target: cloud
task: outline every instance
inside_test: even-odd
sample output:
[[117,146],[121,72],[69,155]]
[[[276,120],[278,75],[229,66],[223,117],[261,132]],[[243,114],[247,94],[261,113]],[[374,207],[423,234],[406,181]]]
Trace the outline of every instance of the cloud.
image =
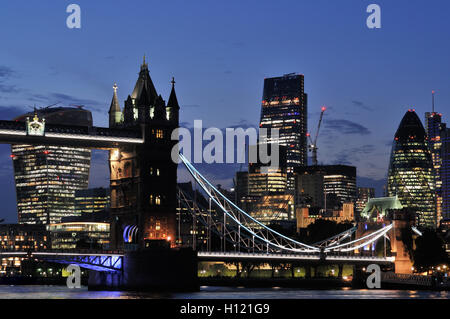
[[359,157],[367,158],[368,154],[369,154],[376,150],[375,146],[370,144],[366,144],[361,146],[343,149],[335,155],[335,159],[331,162],[334,164],[353,165],[361,162]]
[[103,112],[105,111],[106,103],[100,102],[94,100],[81,98],[66,94],[62,93],[50,93],[46,95],[40,94],[32,94],[29,96],[29,100],[41,103],[46,103],[51,104],[58,103],[62,103],[70,105],[81,105],[92,111]]
[[352,104],[355,106],[359,108],[366,109],[364,110],[371,111],[375,110],[371,107],[367,105],[363,102],[355,100],[354,101],[353,99]]
[[187,104],[189,105],[183,105],[179,107],[182,108],[198,108],[202,106],[198,104],[189,104],[191,105]]
[[0,66],[0,81],[2,81],[6,79],[10,78],[16,74],[16,72],[10,68],[6,66]]
[[356,134],[357,135],[370,135],[371,133],[369,129],[362,125],[352,121],[344,119],[325,119],[324,122],[324,130],[331,134],[335,132],[348,135]]
[[3,93],[18,93],[23,90],[19,89],[16,85],[10,85],[0,84],[0,92]]
[[29,112],[31,109],[27,109],[27,108],[23,106],[5,105],[0,105],[0,119],[3,120],[7,120],[11,119],[11,120],[16,117],[25,113]]

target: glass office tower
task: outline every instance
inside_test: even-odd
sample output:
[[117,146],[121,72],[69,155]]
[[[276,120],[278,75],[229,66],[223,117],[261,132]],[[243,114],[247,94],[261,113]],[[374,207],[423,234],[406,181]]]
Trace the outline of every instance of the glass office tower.
[[424,128],[419,118],[414,110],[410,109],[403,118],[395,135],[391,155],[388,176],[388,197],[398,196],[402,206],[414,209],[416,212],[417,225],[424,227],[435,228],[436,224],[435,180],[433,162],[427,136]]
[[441,136],[443,123],[442,122],[442,114],[434,112],[425,112],[425,127],[428,138],[428,141],[432,157],[433,165],[434,169],[436,192],[436,211],[437,221],[438,225],[442,217],[442,206],[443,202],[442,193],[442,175],[441,177],[442,159],[441,153],[442,147],[442,140]]
[[[18,145],[11,145],[12,152],[11,157],[13,161],[16,189],[18,216],[19,223],[40,224],[59,223],[63,217],[76,216],[74,204],[75,190],[84,189],[88,187],[91,152],[89,149],[66,146]],[[36,115],[40,118],[45,118],[45,122],[51,124],[92,126],[92,117],[91,112],[81,108],[61,107],[38,109]],[[26,121],[27,117],[32,118],[34,114],[30,112],[15,119],[17,121]]]
[[443,123],[441,133],[441,140],[442,144],[441,151],[441,161],[440,176],[442,184],[440,193],[442,197],[442,217],[446,219],[450,219],[450,128],[448,128]]
[[[288,189],[294,189],[294,167],[303,166],[307,165],[307,96],[304,92],[304,75],[291,73],[281,77],[267,78],[264,81],[264,86],[262,106],[260,123],[260,127],[268,129],[268,143],[273,143],[278,142],[279,144],[287,147],[287,175]],[[279,129],[279,135],[278,139],[270,136],[270,129]]]

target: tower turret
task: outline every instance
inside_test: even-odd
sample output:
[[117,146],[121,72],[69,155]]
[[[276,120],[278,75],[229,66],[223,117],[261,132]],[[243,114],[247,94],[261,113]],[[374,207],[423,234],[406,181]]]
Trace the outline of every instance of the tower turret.
[[113,87],[114,91],[109,111],[109,126],[112,127],[119,125],[122,121],[122,114],[117,95],[117,91],[118,87],[116,83],[115,83]]
[[179,109],[180,109],[175,91],[175,87],[174,86],[176,82],[175,81],[173,76],[172,78],[172,87],[169,99],[167,105],[166,109],[167,119],[172,122],[176,123],[178,126],[179,118]]

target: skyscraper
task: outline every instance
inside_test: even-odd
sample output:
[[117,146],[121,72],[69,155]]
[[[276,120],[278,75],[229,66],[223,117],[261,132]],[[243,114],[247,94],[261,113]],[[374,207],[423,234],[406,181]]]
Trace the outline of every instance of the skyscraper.
[[[291,73],[281,77],[267,78],[264,81],[264,86],[261,115],[260,124],[260,128],[266,128],[268,131],[268,137],[267,142],[272,143],[276,142],[287,147],[287,163],[288,189],[294,189],[294,167],[307,165],[307,96],[304,92],[304,75]],[[278,139],[270,135],[270,129],[279,129],[279,134]]]
[[441,185],[440,193],[442,197],[442,217],[446,219],[450,219],[450,128],[447,128],[444,123],[441,127],[441,139],[442,143],[441,152],[441,161],[440,176],[442,184]]
[[344,203],[355,203],[357,194],[356,189],[356,167],[344,165],[320,165],[318,166],[305,166],[296,168],[295,172],[297,175],[297,192],[311,196],[312,200],[312,205],[322,208],[331,209],[341,209]]
[[425,128],[428,138],[428,142],[431,152],[434,171],[436,191],[436,211],[437,221],[438,225],[442,217],[442,206],[443,202],[442,193],[442,175],[441,177],[442,159],[441,153],[442,145],[442,141],[441,136],[443,132],[443,126],[446,126],[442,122],[442,115],[434,111],[434,90],[433,92],[433,112],[425,112]]
[[[63,217],[75,216],[74,199],[76,190],[88,188],[91,153],[90,149],[60,146],[24,145],[11,145],[12,152],[11,157],[13,161],[16,189],[18,216],[18,223],[39,224],[59,223]],[[44,119],[46,124],[92,126],[92,116],[90,111],[80,108],[64,107],[37,109],[34,113],[28,113],[18,117],[15,121],[27,121],[27,118]]]
[[410,208],[416,210],[417,225],[432,228],[436,227],[436,205],[434,169],[432,157],[425,130],[419,118],[414,110],[410,109],[405,114],[399,126],[394,138],[391,155],[388,176],[388,197],[397,196],[404,207]]

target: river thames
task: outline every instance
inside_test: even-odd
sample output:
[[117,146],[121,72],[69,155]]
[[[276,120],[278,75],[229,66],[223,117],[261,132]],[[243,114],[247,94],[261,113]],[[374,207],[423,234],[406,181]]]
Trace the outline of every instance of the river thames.
[[375,289],[371,290],[367,289],[352,289],[346,288],[331,290],[317,290],[282,288],[239,288],[202,286],[199,292],[189,293],[175,293],[171,294],[157,293],[142,293],[119,291],[88,291],[87,287],[83,287],[79,289],[70,289],[64,286],[46,286],[42,285],[18,286],[5,286],[0,286],[0,299],[161,299],[159,298],[168,299],[450,299],[450,293],[447,291],[389,290]]

